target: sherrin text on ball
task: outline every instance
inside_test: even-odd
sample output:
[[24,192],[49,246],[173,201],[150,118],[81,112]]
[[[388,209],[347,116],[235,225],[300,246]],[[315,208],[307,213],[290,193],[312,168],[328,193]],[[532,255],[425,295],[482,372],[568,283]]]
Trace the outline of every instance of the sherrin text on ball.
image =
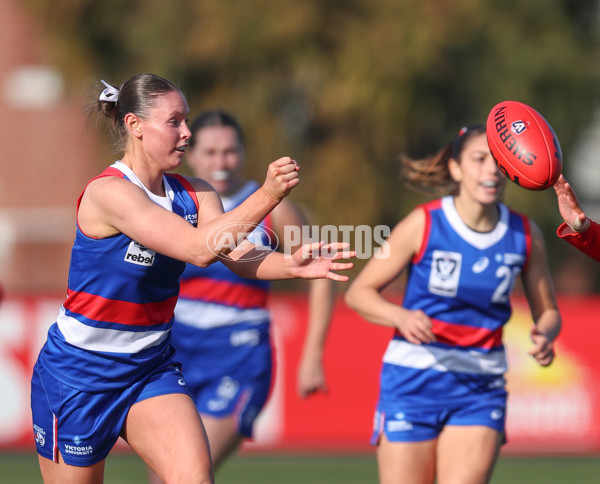
[[492,108],[487,119],[486,132],[489,148],[500,170],[514,183],[529,190],[544,190],[554,185],[562,171],[562,154],[559,142],[551,126],[540,113],[526,104],[516,101],[503,101]]

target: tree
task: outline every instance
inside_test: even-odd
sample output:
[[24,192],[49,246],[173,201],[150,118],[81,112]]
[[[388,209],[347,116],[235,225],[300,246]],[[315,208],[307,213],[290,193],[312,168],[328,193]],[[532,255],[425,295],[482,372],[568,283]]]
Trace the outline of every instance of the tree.
[[[309,207],[320,223],[347,224],[392,224],[421,198],[406,191],[400,183],[395,158],[401,150],[418,157],[434,151],[453,136],[465,122],[484,121],[490,108],[498,102],[510,98],[531,104],[549,120],[560,139],[567,162],[581,129],[589,123],[597,98],[598,67],[597,6],[592,0],[531,1],[423,0],[317,0],[305,2],[282,2],[274,0],[235,1],[159,0],[79,0],[27,1],[48,27],[49,48],[72,85],[78,88],[101,77],[117,83],[139,72],[155,72],[176,81],[187,94],[193,113],[216,105],[230,110],[240,118],[247,130],[250,175],[261,176],[268,161],[286,153],[295,156],[303,167],[301,188],[293,193],[295,198]],[[552,193],[529,192],[510,186],[506,198],[512,205],[535,218],[550,238],[558,219]]]

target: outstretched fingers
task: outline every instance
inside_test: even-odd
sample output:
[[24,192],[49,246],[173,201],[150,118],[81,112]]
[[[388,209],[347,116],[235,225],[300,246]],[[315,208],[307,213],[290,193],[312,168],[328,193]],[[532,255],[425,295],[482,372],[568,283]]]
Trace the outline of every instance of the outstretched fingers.
[[345,275],[338,274],[334,272],[329,271],[326,276],[326,279],[328,279],[339,282],[346,282],[349,280],[349,276]]
[[332,261],[329,266],[329,271],[327,275],[327,278],[332,280],[344,282],[349,280],[349,276],[337,274],[331,271],[342,271],[351,269],[355,266],[353,262],[332,262],[342,259],[348,259],[356,257],[356,251],[352,250],[344,250],[350,247],[348,243],[339,242],[337,243],[331,243],[322,246],[321,251],[322,256]]
[[326,258],[334,260],[352,258],[356,256],[356,251],[352,250],[345,250],[349,248],[349,243],[345,242],[336,242],[325,244],[322,241],[316,244],[320,250],[321,255]]
[[333,280],[343,282],[349,280],[348,276],[338,274],[332,271],[344,271],[354,268],[353,262],[335,262],[341,259],[348,259],[356,256],[356,251],[348,250],[349,244],[345,242],[337,242],[326,244],[322,241],[306,244],[301,249],[301,254],[302,264],[310,266],[321,267],[316,271],[320,273],[319,277],[323,277]]

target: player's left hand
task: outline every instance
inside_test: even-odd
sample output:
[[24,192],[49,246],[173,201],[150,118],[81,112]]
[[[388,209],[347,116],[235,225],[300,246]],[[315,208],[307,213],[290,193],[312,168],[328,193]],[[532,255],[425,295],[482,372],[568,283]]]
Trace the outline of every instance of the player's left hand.
[[316,359],[304,357],[299,365],[298,374],[298,381],[297,388],[298,394],[301,398],[305,398],[316,392],[321,391],[327,394],[327,388],[323,366],[321,362]]
[[354,267],[353,262],[335,262],[341,259],[348,259],[356,256],[356,251],[344,250],[349,248],[349,243],[337,242],[326,244],[323,241],[304,245],[297,250],[290,256],[286,257],[286,264],[288,272],[294,277],[309,279],[314,279],[325,278],[342,282],[347,281],[350,277],[337,274],[333,271],[347,270]]
[[537,326],[533,325],[531,332],[531,339],[535,346],[527,352],[542,366],[549,366],[553,360],[555,355],[552,341],[544,334],[538,331]]

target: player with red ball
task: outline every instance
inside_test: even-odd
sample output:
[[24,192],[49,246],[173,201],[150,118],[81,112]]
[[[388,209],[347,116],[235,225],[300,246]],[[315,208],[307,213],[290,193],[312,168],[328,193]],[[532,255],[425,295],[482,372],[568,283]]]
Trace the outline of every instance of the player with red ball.
[[[346,293],[346,302],[367,320],[396,330],[383,356],[379,397],[375,413],[372,443],[376,445],[380,484],[449,482],[482,484],[488,482],[504,439],[507,398],[504,375],[507,370],[506,352],[502,339],[502,331],[511,314],[510,296],[517,278],[521,279],[531,310],[532,320],[530,356],[541,366],[550,366],[554,357],[553,343],[560,331],[561,323],[540,230],[527,216],[514,212],[501,202],[506,180],[491,155],[484,125],[474,125],[464,128],[434,156],[414,160],[403,156],[403,175],[409,186],[443,196],[417,207],[396,225],[387,241],[388,257],[372,257]],[[386,298],[383,290],[403,272],[407,275],[405,292],[401,305]]]

